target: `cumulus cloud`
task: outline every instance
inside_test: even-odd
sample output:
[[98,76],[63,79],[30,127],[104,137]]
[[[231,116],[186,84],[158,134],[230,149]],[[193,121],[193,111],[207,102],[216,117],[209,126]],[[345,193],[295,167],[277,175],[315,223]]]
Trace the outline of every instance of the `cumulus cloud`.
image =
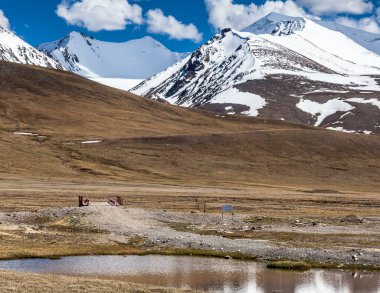
[[127,24],[143,24],[142,9],[138,4],[131,4],[126,0],[78,0],[73,1],[63,0],[57,7],[56,14],[66,20],[68,24],[84,27],[91,31],[110,30],[121,30],[125,28]]
[[367,17],[359,19],[357,19],[346,17],[340,17],[336,19],[336,23],[337,22],[343,25],[362,30],[374,33],[380,33],[380,27],[375,17]]
[[1,9],[0,12],[0,26],[6,29],[10,29],[10,23],[8,19],[5,15],[3,11]]
[[371,12],[373,9],[373,5],[371,1],[365,0],[306,0],[296,0],[298,4],[309,9],[314,13],[318,15],[335,14],[344,13],[355,14],[359,15]]
[[161,9],[155,9],[147,11],[147,19],[148,31],[152,33],[159,34],[163,34],[168,36],[172,39],[182,40],[187,39],[192,40],[196,42],[200,42],[203,37],[194,24],[184,24],[171,15],[165,16]]
[[291,16],[297,16],[315,18],[307,13],[306,13],[304,9],[298,5],[293,0],[281,1],[267,1],[261,5],[257,5],[253,3],[245,5],[243,4],[235,4],[233,0],[205,0],[206,8],[209,14],[209,23],[216,29],[226,28],[228,27],[236,29],[241,29],[246,27],[263,17],[272,12],[275,12]]

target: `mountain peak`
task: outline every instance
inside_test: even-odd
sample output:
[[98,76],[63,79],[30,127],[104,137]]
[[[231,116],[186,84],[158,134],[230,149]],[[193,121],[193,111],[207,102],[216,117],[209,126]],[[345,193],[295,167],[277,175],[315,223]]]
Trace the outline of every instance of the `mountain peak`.
[[305,18],[299,17],[294,17],[272,12],[266,16],[260,19],[251,25],[242,30],[243,32],[247,32],[255,34],[269,34],[281,36],[282,35],[290,35],[296,32],[296,31],[300,31],[304,29],[306,22]]
[[79,32],[73,31],[65,37],[57,41],[52,42],[39,45],[38,49],[57,60],[67,68],[74,72],[86,77],[93,78],[114,78],[145,79],[161,71],[185,57],[181,54],[171,51],[159,42],[151,37],[148,36],[143,38],[124,42],[111,42],[101,41],[85,35]]
[[192,108],[200,108],[225,114],[239,114],[272,118],[330,128],[343,131],[380,134],[380,128],[378,127],[380,87],[378,79],[380,75],[380,54],[375,54],[376,47],[380,51],[380,39],[374,40],[361,33],[356,34],[352,31],[338,26],[330,29],[312,19],[295,17],[272,13],[259,20],[242,32],[226,29],[217,34],[187,58],[135,87],[131,92],[150,98]]
[[3,27],[0,27],[0,60],[23,64],[35,65],[39,66],[52,68],[59,69],[64,69],[59,63],[40,52],[22,39],[13,32]]
[[270,13],[264,17],[262,18],[265,19],[265,18],[267,19],[274,22],[283,21],[296,21],[304,19],[303,17],[288,16],[288,15],[278,13],[274,12],[272,12]]
[[86,35],[80,32],[75,31],[71,31],[66,37],[70,37],[74,38],[81,37],[86,37]]

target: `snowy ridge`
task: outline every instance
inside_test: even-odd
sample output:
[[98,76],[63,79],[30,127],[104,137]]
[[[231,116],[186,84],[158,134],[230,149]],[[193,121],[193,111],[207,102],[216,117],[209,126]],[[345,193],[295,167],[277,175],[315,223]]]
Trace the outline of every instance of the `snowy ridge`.
[[[243,83],[248,80],[263,78],[268,72],[277,73],[285,68],[285,72],[289,70],[301,72],[305,70],[312,72],[328,71],[328,69],[307,60],[302,56],[267,40],[246,33],[225,29],[191,55],[187,62],[180,68],[176,66],[169,68],[161,75],[169,77],[156,87],[157,81],[155,77],[136,87],[132,91],[137,94],[151,96],[155,98],[165,99],[174,104],[195,107],[203,105],[208,102],[218,94],[237,84]],[[187,99],[188,95],[192,99]]]
[[0,60],[23,64],[40,66],[45,67],[57,69],[65,69],[62,65],[39,51],[24,41],[12,32],[4,28],[0,27]]
[[[194,52],[191,56],[133,88],[132,92],[154,99],[164,100],[170,103],[187,107],[200,107],[210,110],[227,114],[238,114],[267,117],[336,129],[365,133],[380,133],[380,110],[376,105],[380,98],[380,54],[380,36],[359,31],[342,26],[303,18],[286,16],[272,13],[242,31],[224,30]],[[369,97],[368,90],[372,93]]]
[[257,35],[260,34],[269,34],[278,36],[294,34],[297,31],[302,31],[305,27],[306,22],[305,19],[298,17],[292,17],[281,15],[276,13],[272,13],[267,16],[261,19],[252,25],[242,30],[243,31],[250,32]]
[[341,33],[353,40],[360,45],[368,50],[380,55],[380,34],[377,34],[359,30],[354,28],[347,27],[337,23],[332,22],[320,21],[313,21],[316,23],[327,28],[328,29],[336,31]]
[[160,72],[183,58],[183,54],[171,51],[151,37],[147,37],[122,43],[116,43],[100,41],[76,32],[72,32],[68,36],[56,41],[39,45],[38,49],[48,55],[73,72],[89,78],[145,79]]
[[266,34],[260,35],[260,37],[283,46],[293,51],[298,52],[308,58],[340,74],[352,74],[359,75],[380,74],[380,56],[374,52],[370,51],[354,41],[341,32],[335,31],[322,26],[311,20],[305,19],[305,28],[301,31],[297,31],[292,34],[280,37],[272,34]]

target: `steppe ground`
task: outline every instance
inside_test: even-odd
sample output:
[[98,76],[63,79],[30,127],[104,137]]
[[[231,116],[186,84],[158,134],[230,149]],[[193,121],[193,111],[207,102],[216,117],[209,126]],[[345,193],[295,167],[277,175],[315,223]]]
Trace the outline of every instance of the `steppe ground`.
[[[45,257],[85,254],[140,254],[149,253],[224,256],[265,260],[302,260],[316,266],[337,266],[378,268],[380,264],[380,137],[375,135],[360,135],[340,133],[318,128],[272,120],[220,115],[170,106],[97,84],[69,73],[28,66],[0,62],[0,258]],[[234,222],[221,221],[220,211],[222,204],[232,204],[235,208]],[[126,204],[124,208],[106,207],[107,198],[123,195]],[[95,204],[89,208],[76,208],[79,194],[89,198]],[[16,286],[16,279],[8,274],[7,280]],[[206,202],[206,215],[201,214]]]

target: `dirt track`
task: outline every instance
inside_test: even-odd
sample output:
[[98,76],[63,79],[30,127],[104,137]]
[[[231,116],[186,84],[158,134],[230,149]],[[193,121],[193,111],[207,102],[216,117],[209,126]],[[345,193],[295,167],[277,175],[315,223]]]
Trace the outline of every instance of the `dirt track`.
[[[300,223],[273,223],[269,225],[253,226],[246,215],[236,216],[233,221],[227,216],[223,222],[219,214],[206,215],[195,213],[170,212],[159,210],[148,210],[110,206],[105,203],[98,203],[86,208],[63,208],[43,210],[38,212],[29,212],[0,214],[0,231],[3,236],[11,236],[12,232],[22,229],[24,234],[41,234],[52,235],[56,229],[70,229],[74,231],[96,231],[94,245],[101,243],[117,243],[121,245],[129,245],[132,239],[139,239],[140,248],[154,249],[169,248],[181,248],[222,252],[226,254],[240,253],[263,260],[271,260],[282,259],[311,261],[321,263],[330,263],[346,265],[380,266],[380,250],[378,246],[362,247],[358,245],[352,247],[339,244],[340,239],[357,234],[361,234],[365,240],[379,243],[380,237],[379,218],[373,217],[365,220],[366,224],[353,221],[342,226],[334,224],[314,226]],[[319,238],[332,237],[337,241],[330,247],[325,247],[316,242],[313,247],[306,243],[302,246],[273,237],[272,240],[260,239],[260,235],[283,233],[283,232]],[[241,238],[236,238],[237,232]]]

